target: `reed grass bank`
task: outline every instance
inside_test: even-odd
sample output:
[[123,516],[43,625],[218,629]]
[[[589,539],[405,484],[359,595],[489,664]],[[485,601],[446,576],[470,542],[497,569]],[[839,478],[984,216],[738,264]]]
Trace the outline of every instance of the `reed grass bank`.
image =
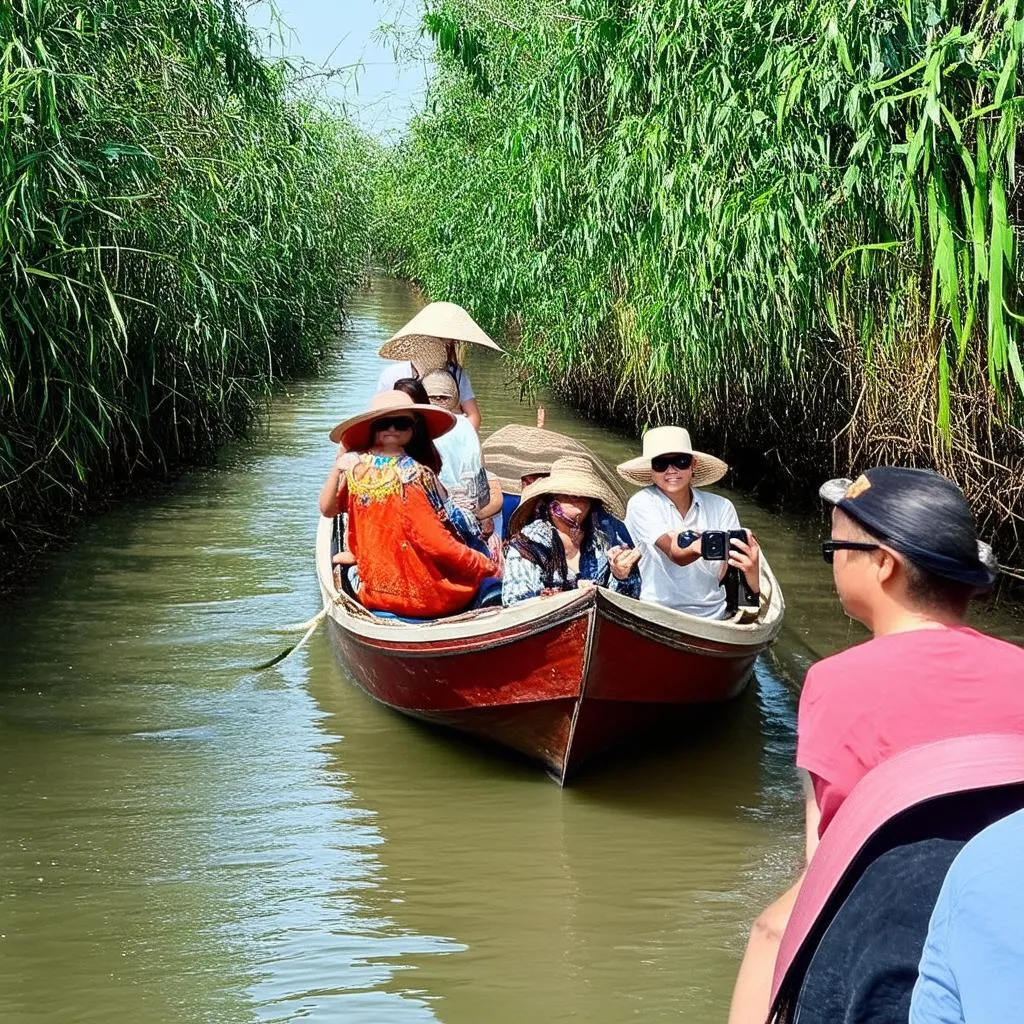
[[1018,90],[1024,32],[1024,2],[981,2],[746,0],[439,0],[425,4],[425,23],[438,55],[426,107],[380,174],[374,232],[379,254],[434,295],[467,303],[493,327],[510,326],[521,339],[515,355],[525,380],[544,380],[597,417],[635,426],[680,419],[736,466],[736,482],[768,494],[814,494],[821,477],[889,460],[941,468],[964,485],[1005,563],[1022,564],[1024,539],[1020,257],[1021,199],[1016,163],[1024,101]]
[[342,297],[364,268],[369,144],[345,119],[300,95],[291,66],[262,61],[239,0],[19,0],[0,4],[0,96],[3,217],[0,223],[0,255],[4,284],[0,302],[0,542],[19,549],[40,542],[74,504],[133,474],[158,472],[207,452],[250,421],[274,380],[312,368],[338,325]]

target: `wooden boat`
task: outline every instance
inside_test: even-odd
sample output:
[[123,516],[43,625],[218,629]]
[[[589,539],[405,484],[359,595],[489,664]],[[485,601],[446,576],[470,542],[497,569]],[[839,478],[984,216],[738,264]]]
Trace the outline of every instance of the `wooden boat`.
[[526,601],[509,608],[488,608],[430,622],[412,623],[375,617],[337,587],[331,565],[333,522],[321,519],[315,560],[332,642],[353,680],[374,699],[409,716],[483,737],[513,749],[541,763],[561,785],[592,757],[663,725],[671,711],[734,698],[747,686],[756,657],[777,635],[785,611],[781,590],[763,558],[762,609],[757,621],[746,623],[702,619],[596,588]]

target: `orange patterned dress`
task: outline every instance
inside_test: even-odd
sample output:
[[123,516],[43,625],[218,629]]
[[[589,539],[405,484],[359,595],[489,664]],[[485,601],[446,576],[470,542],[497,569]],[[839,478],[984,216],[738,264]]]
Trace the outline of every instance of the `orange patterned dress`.
[[432,618],[458,613],[469,605],[483,580],[497,571],[493,562],[461,541],[443,516],[436,478],[432,471],[405,454],[397,456],[362,453],[358,463],[346,473],[349,548],[355,557],[360,583],[358,598],[366,607],[409,617]]

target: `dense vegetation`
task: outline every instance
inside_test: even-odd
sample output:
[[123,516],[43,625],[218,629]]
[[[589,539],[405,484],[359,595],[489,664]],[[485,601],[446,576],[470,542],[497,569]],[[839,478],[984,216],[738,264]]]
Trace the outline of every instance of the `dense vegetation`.
[[338,322],[340,299],[364,266],[366,143],[346,121],[303,99],[293,86],[294,70],[262,61],[238,0],[9,0],[0,4],[3,217],[0,256],[4,285],[0,308],[0,543],[29,544],[76,500],[136,471],[156,471],[205,451],[248,422],[273,379],[312,367]]
[[424,18],[439,57],[426,108],[386,169],[377,212],[378,249],[435,296],[463,301],[495,326],[508,323],[520,337],[521,365],[583,406],[636,425],[681,417],[704,445],[723,446],[744,484],[787,483],[803,493],[833,467],[843,472],[886,459],[940,467],[959,479],[999,537],[1003,561],[1019,560],[1024,488],[1024,378],[1019,345],[1022,313],[1017,235],[1023,220],[1017,172],[1024,3],[864,0],[430,0]]

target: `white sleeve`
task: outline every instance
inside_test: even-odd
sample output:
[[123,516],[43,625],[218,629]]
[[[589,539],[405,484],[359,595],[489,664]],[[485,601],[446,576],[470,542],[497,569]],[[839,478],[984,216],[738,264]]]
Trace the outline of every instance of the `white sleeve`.
[[475,399],[475,394],[470,381],[468,374],[464,368],[460,367],[457,376],[460,402],[470,401]]
[[393,390],[396,381],[414,376],[411,365],[408,361],[402,362],[389,361],[378,377],[377,392]]
[[656,542],[667,530],[662,517],[647,499],[645,493],[641,492],[632,497],[628,502],[625,523],[634,545],[646,547],[653,550]]

